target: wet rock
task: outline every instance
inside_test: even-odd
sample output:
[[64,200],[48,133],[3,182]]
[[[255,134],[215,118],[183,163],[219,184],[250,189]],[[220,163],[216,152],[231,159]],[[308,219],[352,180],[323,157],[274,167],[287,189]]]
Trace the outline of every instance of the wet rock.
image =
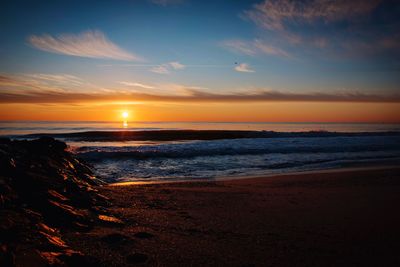
[[108,201],[105,197],[97,194],[97,190],[93,186],[98,183],[89,166],[65,150],[67,144],[48,137],[30,141],[16,141],[0,137],[0,266],[95,266],[95,260],[88,258],[81,253],[70,248],[64,241],[60,233],[65,230],[88,231],[96,221],[102,221],[98,216],[99,210],[103,210]]
[[104,224],[112,226],[123,226],[124,224],[125,223],[121,220],[115,217],[107,215],[101,214],[103,215],[98,215],[98,219]]

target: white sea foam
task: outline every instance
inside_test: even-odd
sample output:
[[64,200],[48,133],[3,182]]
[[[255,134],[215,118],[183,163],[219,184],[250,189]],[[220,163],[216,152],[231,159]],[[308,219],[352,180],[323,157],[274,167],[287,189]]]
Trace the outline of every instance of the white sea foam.
[[[0,122],[0,135],[16,138],[28,138],[21,135],[43,133],[56,134],[70,145],[72,150],[94,165],[95,173],[107,181],[155,180],[213,178],[227,176],[258,175],[297,171],[332,168],[357,164],[367,165],[375,161],[400,163],[400,124],[394,124],[281,123],[130,123],[128,129],[123,129],[121,123],[101,122]],[[97,131],[150,131],[167,129],[218,130],[242,130],[267,131],[268,138],[252,138],[193,141],[179,140],[182,134],[172,138],[168,141],[158,141],[142,139],[141,141],[129,140],[123,141],[113,138],[112,134],[102,141],[95,137]],[[67,133],[81,133],[82,140],[76,140]],[[315,131],[305,137],[301,132],[306,132]],[[93,132],[90,136],[84,136],[87,131]],[[354,133],[346,136],[343,132]],[[30,138],[41,136],[37,135]]]
[[99,175],[109,181],[125,181],[147,179],[181,179],[214,178],[221,176],[244,175],[252,175],[293,171],[332,168],[362,162],[367,163],[371,161],[392,161],[400,158],[400,136],[365,136],[361,137],[272,138],[239,139],[204,141],[131,145],[125,146],[121,144],[117,146],[83,146],[76,150],[85,159],[94,164]]

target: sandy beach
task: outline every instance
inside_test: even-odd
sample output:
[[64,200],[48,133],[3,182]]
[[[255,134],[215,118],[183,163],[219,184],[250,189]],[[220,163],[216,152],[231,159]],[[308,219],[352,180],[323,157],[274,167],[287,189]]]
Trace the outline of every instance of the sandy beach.
[[99,260],[104,266],[121,266],[138,264],[144,266],[400,266],[400,257],[398,253],[400,234],[400,180],[398,167],[373,170],[342,170],[336,171],[211,182],[190,182],[120,186],[99,186],[100,193],[109,198],[112,204],[107,211],[124,222],[119,226],[97,225],[88,232],[67,231],[63,238],[71,247]]

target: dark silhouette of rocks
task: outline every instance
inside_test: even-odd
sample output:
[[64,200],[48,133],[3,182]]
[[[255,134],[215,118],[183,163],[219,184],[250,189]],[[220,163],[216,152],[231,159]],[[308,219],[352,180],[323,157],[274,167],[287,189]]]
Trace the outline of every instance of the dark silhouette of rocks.
[[121,234],[117,233],[113,233],[111,234],[106,235],[100,239],[102,240],[102,241],[110,245],[116,245],[125,243],[129,242],[133,242],[128,236]]
[[153,234],[146,232],[138,232],[134,234],[134,237],[142,239],[146,239],[153,238],[154,236]]
[[133,254],[129,254],[126,258],[127,262],[131,264],[138,264],[147,262],[148,258],[148,256],[144,254],[140,253],[131,253]]
[[88,231],[98,222],[102,221],[103,215],[108,221],[113,220],[123,223],[118,219],[106,214],[104,208],[107,204],[107,198],[99,194],[94,186],[100,184],[93,175],[90,167],[67,151],[66,144],[49,137],[45,137],[30,141],[14,141],[4,138],[0,138],[0,262],[0,266],[90,266],[96,264],[96,260],[88,257],[70,247],[62,240],[63,231]]

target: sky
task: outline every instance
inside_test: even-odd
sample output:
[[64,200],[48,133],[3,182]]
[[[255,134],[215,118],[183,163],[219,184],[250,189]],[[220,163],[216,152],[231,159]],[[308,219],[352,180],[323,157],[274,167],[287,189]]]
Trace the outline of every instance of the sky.
[[400,122],[400,2],[379,0],[319,0],[297,1],[284,0],[224,1],[166,0],[94,1],[14,1],[2,1],[0,12],[0,120],[74,120],[119,121],[123,111],[129,112],[129,120],[140,121],[234,121],[299,122]]

